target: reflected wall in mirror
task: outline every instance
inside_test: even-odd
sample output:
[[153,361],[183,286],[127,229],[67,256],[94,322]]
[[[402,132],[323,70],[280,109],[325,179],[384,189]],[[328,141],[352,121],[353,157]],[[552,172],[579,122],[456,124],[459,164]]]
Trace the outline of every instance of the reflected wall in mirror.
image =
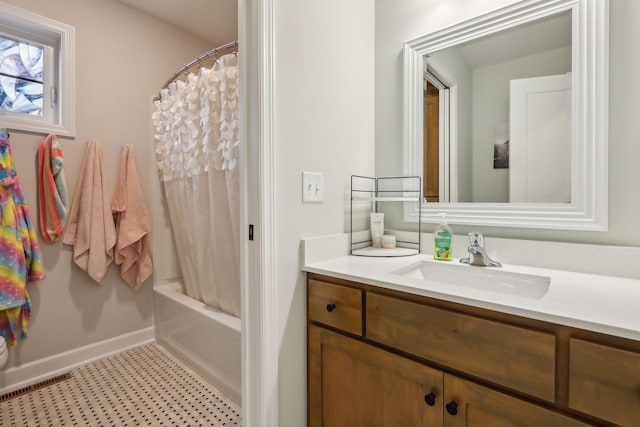
[[[607,230],[607,128],[608,2],[599,0],[543,0],[520,2],[448,28],[406,42],[404,48],[404,174],[420,174],[424,180],[423,219],[437,212],[448,212],[452,222],[468,224],[590,230]],[[415,220],[416,212],[405,212],[405,220]]]
[[[564,12],[425,55],[423,122],[423,178],[427,202],[570,202],[571,138],[571,11]],[[451,88],[455,88],[455,96],[451,98]],[[447,155],[452,151],[456,153],[455,158]],[[453,144],[461,149],[451,150]],[[452,124],[457,128],[450,132]]]

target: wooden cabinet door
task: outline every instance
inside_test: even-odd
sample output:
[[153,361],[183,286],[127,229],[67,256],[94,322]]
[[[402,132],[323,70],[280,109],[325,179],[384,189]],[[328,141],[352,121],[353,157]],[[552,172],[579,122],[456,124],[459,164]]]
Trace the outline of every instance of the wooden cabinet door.
[[309,325],[309,377],[309,415],[308,426],[313,427],[420,427],[442,426],[443,420],[442,392],[443,388],[443,373],[412,361],[322,328]]
[[589,425],[569,417],[525,401],[456,377],[445,373],[444,380],[445,399],[444,426],[449,427],[554,427],[585,426]]
[[569,407],[582,412],[614,423],[623,426],[640,426],[640,354],[608,346],[572,338],[570,342],[569,393]]

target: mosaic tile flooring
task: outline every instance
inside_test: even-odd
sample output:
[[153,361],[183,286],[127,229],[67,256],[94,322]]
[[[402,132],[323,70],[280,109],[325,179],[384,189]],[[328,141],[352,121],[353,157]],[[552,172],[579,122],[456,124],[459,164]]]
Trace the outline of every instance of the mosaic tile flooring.
[[25,426],[34,427],[57,426],[113,426],[200,426],[204,427],[241,426],[240,410],[218,391],[198,377],[156,344],[148,344],[86,365],[70,371],[72,378],[0,403],[0,426]]

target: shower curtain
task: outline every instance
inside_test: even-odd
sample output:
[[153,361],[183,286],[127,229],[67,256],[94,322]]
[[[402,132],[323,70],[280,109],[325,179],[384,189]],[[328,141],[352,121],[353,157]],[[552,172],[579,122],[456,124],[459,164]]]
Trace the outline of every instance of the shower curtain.
[[238,107],[238,71],[236,54],[228,54],[218,59],[210,69],[202,68],[198,75],[189,74],[185,81],[176,80],[160,92],[160,99],[155,101],[153,114],[155,146],[157,163],[164,186],[170,221],[186,292],[190,296],[232,315],[240,317],[239,222],[238,149],[239,140]]

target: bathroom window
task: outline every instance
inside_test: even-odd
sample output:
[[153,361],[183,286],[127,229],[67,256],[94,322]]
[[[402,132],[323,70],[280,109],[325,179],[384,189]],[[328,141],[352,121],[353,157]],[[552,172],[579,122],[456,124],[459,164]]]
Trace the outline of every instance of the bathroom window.
[[7,127],[12,129],[72,136],[74,132],[75,119],[74,104],[74,28],[5,3],[0,3],[0,127]]
[[43,117],[44,74],[44,46],[27,41],[20,41],[0,35],[0,109],[5,112],[24,114]]

